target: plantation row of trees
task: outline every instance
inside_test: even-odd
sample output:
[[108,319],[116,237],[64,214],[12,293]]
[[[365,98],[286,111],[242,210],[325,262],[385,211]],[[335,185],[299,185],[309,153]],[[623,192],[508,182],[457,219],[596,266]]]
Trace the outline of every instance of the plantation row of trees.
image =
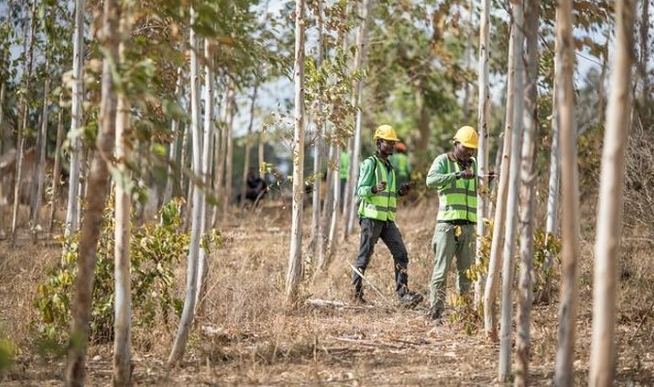
[[[475,124],[481,137],[478,159],[481,177],[479,218],[494,218],[492,235],[483,222],[478,223],[478,264],[487,276],[478,282],[476,297],[484,312],[486,335],[500,341],[499,380],[506,381],[511,373],[513,272],[515,244],[519,244],[520,264],[516,351],[518,359],[517,384],[528,383],[529,331],[533,270],[553,271],[556,260],[552,253],[542,263],[534,261],[535,205],[538,170],[549,164],[547,237],[555,241],[559,222],[562,242],[560,340],[555,382],[571,386],[575,335],[577,237],[579,226],[579,182],[577,168],[577,135],[589,126],[605,127],[598,233],[593,352],[591,378],[596,384],[610,384],[614,373],[615,269],[621,222],[625,140],[632,116],[637,113],[643,123],[649,119],[649,39],[648,0],[641,0],[640,30],[634,31],[634,1],[620,0],[615,2],[512,0],[505,9],[486,0],[480,2],[304,1],[289,3],[246,1],[197,1],[185,2],[116,0],[60,2],[3,2],[0,101],[0,152],[7,158],[12,180],[3,173],[2,193],[11,200],[11,222],[0,212],[0,228],[10,228],[12,240],[19,238],[21,196],[28,198],[31,231],[36,238],[43,227],[53,231],[62,190],[66,191],[66,213],[60,220],[66,235],[80,233],[66,380],[69,385],[83,385],[98,245],[108,198],[114,200],[115,248],[114,384],[129,384],[131,311],[130,266],[130,218],[143,219],[147,205],[161,208],[177,196],[187,199],[183,210],[190,230],[185,296],[177,334],[167,363],[174,365],[182,358],[196,313],[201,313],[212,257],[203,238],[233,213],[234,182],[240,181],[242,198],[249,166],[279,177],[268,148],[288,151],[292,165],[292,212],[286,294],[291,307],[298,299],[308,254],[316,272],[327,268],[336,249],[335,240],[353,234],[356,206],[353,193],[360,161],[374,124],[391,121],[411,148],[417,171],[425,170],[434,151],[446,149],[455,127]],[[575,52],[601,59],[600,86],[611,73],[609,96],[602,94],[587,122],[575,110]],[[290,85],[281,113],[260,112],[265,86],[280,81]],[[313,193],[310,249],[302,245],[306,185]],[[342,198],[338,167],[342,151],[348,152],[351,160]],[[235,133],[241,132],[243,169],[236,170]],[[506,102],[502,105],[490,95],[506,79]],[[46,188],[46,163],[53,154],[52,187]],[[49,190],[49,213],[46,221],[41,211],[43,192]],[[492,186],[485,176],[489,170],[500,170],[498,183]],[[502,290],[499,319],[497,297],[501,275]],[[638,41],[638,60],[633,59],[635,33]],[[320,185],[327,185],[321,206]],[[61,186],[62,169],[66,170],[65,186]],[[608,67],[610,41],[613,64]],[[475,70],[473,51],[479,52]],[[635,65],[637,77],[629,78]],[[236,126],[242,116],[247,124]]]

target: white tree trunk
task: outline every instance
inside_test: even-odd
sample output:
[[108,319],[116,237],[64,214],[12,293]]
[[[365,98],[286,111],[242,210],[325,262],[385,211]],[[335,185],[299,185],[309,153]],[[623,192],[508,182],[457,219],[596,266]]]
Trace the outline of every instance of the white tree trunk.
[[[191,226],[191,237],[187,262],[187,270],[186,289],[184,305],[176,337],[168,361],[168,365],[173,365],[180,361],[183,355],[194,316],[198,273],[198,257],[200,248],[201,232],[201,221],[203,213],[203,195],[200,187],[195,187],[193,194],[192,219]],[[200,126],[199,95],[198,43],[194,29],[190,27],[190,83],[191,105],[191,130],[193,145],[193,161],[192,170],[194,175],[201,176],[202,172],[201,158],[202,154],[202,130]],[[195,10],[192,6],[190,11],[191,19],[190,26],[194,25],[196,17]]]
[[[205,90],[204,121],[201,162],[201,175],[202,187],[197,187],[201,192],[201,200],[203,204],[201,218],[201,236],[204,236],[210,227],[207,217],[207,209],[208,205],[205,192],[208,191],[211,185],[211,164],[212,152],[211,141],[214,133],[213,128],[213,114],[214,78],[212,68],[213,64],[209,39],[205,39],[204,44],[205,68]],[[202,301],[204,294],[210,259],[206,248],[201,247],[199,252],[198,273],[198,277],[196,293],[196,314],[202,312]]]
[[233,186],[232,182],[233,178],[233,140],[232,135],[234,119],[236,114],[236,99],[235,92],[233,92],[228,104],[229,108],[228,112],[229,118],[225,130],[224,140],[225,142],[225,168],[224,193],[223,200],[224,204],[223,209],[223,223],[226,219],[231,205],[232,199]]
[[[126,386],[131,384],[131,297],[130,274],[130,258],[129,253],[131,201],[128,183],[131,179],[130,172],[127,166],[130,160],[131,152],[128,131],[130,131],[130,101],[123,90],[118,96],[117,104],[115,149],[116,165],[120,179],[115,182],[115,294],[113,378],[113,386]],[[130,24],[130,16],[127,6],[121,16],[120,29],[121,42],[119,52],[121,64],[125,62],[125,47],[129,38]]]
[[304,66],[305,50],[304,46],[305,34],[305,21],[304,17],[305,7],[305,0],[295,0],[295,6],[295,51],[294,74],[295,95],[294,100],[294,117],[295,121],[293,155],[293,192],[292,217],[289,252],[289,262],[286,280],[286,297],[287,303],[294,302],[297,297],[298,289],[303,273],[302,246],[302,221],[304,190],[304,173],[303,169],[304,159]]
[[496,301],[500,270],[500,254],[503,248],[506,216],[506,209],[511,165],[512,149],[513,126],[515,91],[516,64],[514,56],[516,42],[515,21],[512,22],[510,35],[507,77],[507,92],[505,122],[505,127],[503,137],[501,167],[499,171],[499,179],[492,241],[488,272],[484,293],[484,327],[487,337],[494,341],[498,339],[497,330]]
[[79,215],[78,207],[80,192],[80,173],[82,157],[80,135],[78,131],[83,125],[83,72],[84,50],[84,14],[85,0],[75,0],[75,29],[73,37],[73,71],[72,94],[71,131],[73,135],[71,142],[71,154],[69,172],[69,181],[66,218],[65,223],[65,234],[67,235],[78,230],[80,213]]
[[498,378],[499,382],[505,382],[509,376],[511,367],[512,329],[512,292],[514,260],[518,194],[519,190],[519,175],[521,148],[523,133],[523,87],[524,65],[523,59],[524,23],[523,5],[521,0],[513,0],[512,5],[513,24],[510,38],[514,40],[512,56],[515,68],[513,91],[514,103],[511,146],[511,155],[506,213],[505,242],[503,248],[503,255],[500,334],[500,348]]
[[[345,238],[351,233],[356,215],[356,202],[354,199],[354,192],[357,182],[359,170],[359,162],[361,150],[361,143],[363,112],[361,105],[362,99],[364,78],[360,78],[356,82],[354,89],[354,94],[352,99],[353,105],[357,110],[356,115],[355,130],[352,156],[350,160],[349,181],[349,192],[346,192],[350,197],[344,218],[346,222],[344,233]],[[359,71],[365,66],[368,46],[368,25],[374,2],[373,0],[363,0],[361,7],[361,22],[357,36],[357,48],[355,56],[355,71]]]
[[4,108],[3,110],[5,98],[6,82],[2,81],[0,88],[0,155],[4,154],[5,150],[5,132],[3,122],[4,124]]
[[59,105],[57,131],[54,164],[52,176],[52,200],[50,210],[48,228],[49,233],[52,233],[57,205],[59,197],[61,166],[61,149],[63,142],[64,133],[63,116],[63,92],[61,92],[59,98]]
[[634,4],[633,0],[616,0],[615,5],[616,28],[614,69],[611,75],[611,87],[606,116],[606,126],[603,145],[599,200],[596,229],[595,255],[596,263],[594,273],[593,296],[593,330],[591,350],[589,386],[610,386],[614,383],[616,363],[615,323],[617,313],[616,302],[618,287],[618,260],[620,255],[619,248],[622,230],[624,197],[625,151],[631,124],[629,120],[631,107],[631,68],[633,61],[633,36]]
[[[326,135],[326,124],[320,119],[316,122],[317,128],[317,133],[315,145],[315,149],[314,166],[313,170],[314,178],[312,202],[312,218],[311,239],[313,240],[314,254],[313,262],[320,266],[324,261],[324,241],[323,230],[321,215],[321,198],[322,172],[324,140]],[[318,52],[317,65],[319,69],[322,64],[324,46],[323,27],[322,0],[318,0],[317,8],[318,13],[317,17],[318,25]]]
[[[478,74],[479,83],[478,114],[479,147],[477,154],[478,169],[480,174],[477,203],[477,230],[476,263],[480,265],[482,258],[481,252],[482,238],[487,237],[487,232],[484,220],[488,215],[489,181],[487,177],[489,167],[488,164],[488,124],[490,100],[489,99],[489,64],[488,66],[489,53],[488,49],[490,42],[490,0],[481,0],[479,61]],[[475,284],[475,306],[479,305],[481,301],[484,278],[481,276]],[[472,15],[472,3],[470,11]]]
[[558,341],[558,348],[556,358],[554,381],[556,386],[570,386],[574,383],[573,373],[574,351],[577,299],[576,272],[576,263],[579,252],[578,242],[579,224],[579,215],[577,157],[573,79],[575,54],[572,30],[572,0],[560,0],[556,12],[556,23],[558,50],[555,54],[558,58],[557,63],[559,67],[556,72],[558,78],[557,101],[557,109],[559,114],[562,176],[561,196],[562,214],[561,232],[562,236],[562,265]]
[[[551,139],[552,137],[551,148],[547,204],[546,233],[548,239],[558,234],[558,207],[560,184],[560,157],[559,134],[559,123],[557,97],[558,83],[558,77],[557,73],[558,63],[558,59],[556,55],[554,57],[554,72],[553,89],[552,93],[553,97],[551,126],[552,124]],[[553,254],[546,254],[545,270],[549,270],[553,264]],[[558,52],[558,40],[555,41],[555,52]]]
[[520,270],[518,300],[518,309],[516,319],[517,332],[516,341],[517,369],[515,381],[516,386],[528,386],[529,376],[530,336],[530,315],[533,297],[532,292],[533,230],[533,221],[536,171],[534,166],[536,151],[538,120],[537,109],[538,89],[538,42],[539,0],[527,0],[525,16],[526,64],[527,62],[524,102],[524,135],[522,150],[520,178],[521,182],[519,202]]
[[86,350],[88,343],[89,328],[92,306],[92,295],[97,253],[97,246],[105,207],[109,189],[109,173],[107,161],[113,158],[115,137],[116,97],[113,81],[113,75],[118,58],[119,37],[118,32],[120,7],[117,0],[105,0],[102,33],[105,39],[103,43],[105,55],[103,63],[101,104],[100,109],[100,128],[96,142],[97,150],[95,151],[89,175],[88,189],[84,219],[84,227],[81,233],[79,245],[78,271],[72,308],[73,319],[65,382],[65,386],[80,386],[84,384]]
[[[166,178],[166,184],[164,190],[162,203],[167,203],[171,200],[173,193],[173,186],[177,183],[176,179],[175,166],[176,165],[179,146],[179,124],[174,117],[171,121],[171,131],[173,138],[170,144],[168,159],[169,164],[167,169],[168,171]],[[182,74],[182,68],[178,66],[176,84],[174,93],[176,100],[178,100],[181,92]],[[178,169],[181,166],[177,165]]]
[[[43,104],[41,128],[39,138],[39,148],[38,152],[39,158],[38,163],[34,164],[36,169],[32,175],[36,177],[35,188],[33,193],[31,215],[32,225],[36,226],[40,224],[39,214],[42,200],[44,182],[45,180],[45,166],[47,146],[48,107],[49,108],[48,98],[50,90],[50,82],[48,74],[49,63],[49,59],[46,55],[45,66],[45,74]],[[36,229],[35,231],[35,237],[37,234]]]

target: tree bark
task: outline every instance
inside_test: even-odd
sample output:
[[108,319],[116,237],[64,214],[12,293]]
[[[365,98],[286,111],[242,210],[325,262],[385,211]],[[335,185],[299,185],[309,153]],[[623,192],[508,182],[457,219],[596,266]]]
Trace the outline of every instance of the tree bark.
[[225,128],[225,133],[223,138],[225,142],[225,170],[224,191],[223,202],[224,200],[223,213],[223,223],[226,219],[232,202],[233,182],[233,140],[232,136],[234,119],[236,114],[236,99],[235,92],[232,92],[228,105],[229,109],[228,114],[229,119]]
[[295,0],[295,47],[294,80],[295,89],[294,98],[294,117],[295,121],[293,153],[293,192],[292,215],[289,255],[289,262],[286,280],[286,300],[289,304],[297,300],[298,289],[303,273],[302,246],[302,221],[304,190],[304,175],[303,171],[304,157],[304,66],[305,50],[304,46],[305,36],[305,0]]
[[[477,230],[476,263],[480,265],[483,257],[481,252],[482,240],[487,237],[487,229],[484,220],[488,215],[489,185],[489,181],[487,176],[489,167],[488,142],[488,130],[489,108],[490,104],[489,95],[489,53],[488,49],[490,42],[490,0],[481,1],[479,58],[478,77],[479,81],[478,114],[479,148],[478,147],[477,158],[479,173],[481,177],[478,181],[479,182],[477,203]],[[479,305],[482,297],[482,291],[485,279],[481,276],[475,284],[475,306]],[[472,1],[470,7],[470,12],[472,15]],[[466,83],[466,94],[468,87]]]
[[500,334],[500,347],[498,381],[505,382],[509,376],[511,367],[512,328],[511,324],[512,316],[512,292],[516,226],[518,193],[520,184],[519,178],[520,158],[520,153],[523,135],[523,87],[524,65],[523,59],[524,23],[524,14],[522,0],[512,0],[512,6],[513,26],[510,37],[514,40],[512,58],[515,63],[515,77],[513,87],[514,103],[511,146],[511,160],[506,212],[506,225],[503,250],[503,255]]
[[[359,171],[359,162],[361,150],[361,140],[363,120],[363,110],[361,106],[363,90],[364,78],[361,78],[355,81],[354,92],[352,103],[356,110],[355,130],[352,156],[350,160],[349,181],[349,191],[345,195],[350,195],[349,206],[344,217],[346,224],[344,231],[345,239],[351,232],[354,224],[354,220],[356,213],[356,202],[353,198]],[[364,68],[366,60],[368,45],[368,25],[374,2],[373,0],[363,0],[361,7],[361,22],[357,36],[357,48],[355,56],[355,72]]]
[[250,167],[250,157],[252,145],[252,131],[254,119],[255,109],[255,105],[257,97],[258,87],[258,79],[253,88],[253,93],[251,98],[250,115],[246,138],[245,145],[244,163],[240,196],[240,207],[243,208],[245,204],[246,200],[245,195],[246,195],[247,177]]
[[[120,179],[115,184],[115,268],[115,295],[113,376],[112,382],[114,386],[126,386],[131,384],[131,299],[129,242],[130,238],[130,220],[131,204],[129,184],[131,180],[131,175],[127,166],[131,156],[131,145],[129,141],[130,121],[130,102],[124,90],[118,94],[116,113],[116,135],[115,146],[116,166]],[[124,64],[126,60],[126,47],[131,29],[129,4],[121,13],[120,24],[120,44],[119,49],[120,63]]]
[[518,299],[518,309],[516,318],[517,334],[516,346],[517,362],[517,369],[515,381],[516,386],[527,386],[529,381],[530,331],[530,314],[533,297],[532,292],[533,232],[534,198],[535,181],[536,177],[535,162],[538,121],[538,92],[537,88],[538,78],[538,42],[539,0],[528,0],[525,11],[526,69],[524,123],[524,137],[522,147],[521,167],[520,176],[521,182],[519,202],[520,262],[520,273]]
[[[203,193],[199,186],[193,189],[193,198],[191,232],[191,237],[187,262],[187,268],[186,291],[184,305],[176,337],[167,363],[172,366],[182,360],[194,316],[197,287],[198,267],[198,257],[200,248],[201,232],[201,221],[204,209],[203,202]],[[191,6],[190,15],[191,19],[190,24],[190,83],[191,105],[191,125],[190,130],[192,135],[193,149],[193,163],[192,168],[194,176],[202,176],[201,158],[202,154],[202,131],[200,125],[199,94],[198,41],[193,27],[197,16],[195,9]],[[189,186],[194,185],[190,181]]]
[[629,121],[631,107],[631,69],[633,61],[633,36],[634,4],[633,0],[617,0],[615,4],[616,33],[615,38],[615,62],[611,77],[611,87],[606,116],[606,128],[604,136],[600,184],[599,203],[596,230],[595,254],[596,260],[593,289],[593,329],[591,349],[589,386],[612,386],[615,378],[616,356],[615,329],[617,311],[616,304],[618,286],[619,260],[619,247],[622,231],[624,196],[625,150],[631,125]]
[[[49,59],[46,54],[45,65],[45,72],[43,104],[42,109],[42,119],[39,137],[39,148],[38,152],[39,158],[38,163],[35,164],[35,169],[32,176],[36,177],[33,186],[33,191],[31,203],[31,218],[33,227],[39,225],[40,220],[39,215],[42,199],[43,191],[43,187],[45,179],[45,166],[47,147],[48,107],[48,96],[50,92],[50,81],[48,75],[49,63]],[[34,235],[37,236],[37,231],[35,228]]]
[[[207,211],[208,205],[205,192],[209,190],[211,186],[211,162],[212,152],[211,141],[214,133],[213,128],[213,116],[214,78],[212,69],[213,65],[213,61],[211,55],[211,49],[209,39],[204,39],[204,54],[206,63],[205,68],[205,94],[203,139],[202,144],[201,179],[202,183],[201,192],[201,200],[203,204],[203,210],[201,216],[201,238],[209,230],[210,226],[207,216]],[[203,311],[203,301],[206,285],[206,280],[209,268],[210,258],[206,247],[201,247],[199,252],[198,273],[198,277],[196,293],[196,315]]]
[[578,243],[579,221],[577,154],[576,135],[574,113],[574,100],[573,77],[575,56],[572,29],[573,24],[572,15],[572,0],[561,0],[558,4],[556,15],[557,21],[556,26],[558,46],[558,50],[555,54],[558,58],[557,63],[559,67],[557,71],[558,81],[557,100],[560,128],[561,162],[562,187],[561,192],[562,216],[561,230],[562,236],[562,265],[558,339],[559,341],[555,367],[554,384],[558,386],[570,386],[574,383],[573,372],[575,331],[577,302],[576,265],[579,249]]
[[647,64],[650,59],[649,54],[649,4],[650,0],[641,0],[642,6],[640,25],[640,57],[638,65],[638,70],[640,75],[641,89],[639,97],[639,104],[641,108],[648,109],[649,91],[649,81],[648,77]]
[[[311,239],[313,240],[314,254],[313,262],[319,266],[324,262],[324,233],[321,220],[321,198],[322,172],[324,140],[326,135],[326,125],[322,118],[316,121],[317,129],[317,133],[315,146],[314,169],[313,167],[314,180],[312,198],[312,218]],[[318,52],[317,65],[319,69],[323,61],[324,40],[323,31],[323,7],[322,0],[319,0],[317,5],[318,11],[317,19],[318,23]]]
[[118,47],[119,43],[118,26],[120,15],[120,8],[117,0],[105,0],[102,33],[105,58],[103,62],[101,103],[100,110],[100,129],[96,143],[97,149],[94,156],[89,176],[89,190],[86,199],[86,210],[84,216],[84,226],[81,234],[79,246],[78,271],[72,308],[73,321],[69,349],[65,385],[70,386],[80,386],[84,385],[86,349],[88,345],[89,325],[91,315],[93,283],[97,256],[97,247],[107,195],[109,190],[109,175],[107,161],[113,158],[116,112],[116,97],[113,82],[114,67],[118,60]]
[[[174,117],[171,121],[171,132],[173,137],[169,149],[168,161],[169,163],[167,170],[166,183],[164,190],[162,203],[168,203],[172,198],[174,190],[174,186],[178,184],[178,177],[176,170],[181,169],[181,166],[178,162],[177,156],[180,154],[179,149],[179,130],[180,124]],[[179,101],[182,85],[181,87],[182,77],[182,68],[178,66],[176,84],[174,94],[177,101]]]
[[487,337],[494,341],[498,340],[496,306],[495,302],[497,293],[500,271],[500,253],[503,249],[506,214],[507,197],[509,185],[510,163],[513,154],[512,147],[514,107],[514,86],[516,74],[516,64],[514,58],[514,54],[517,36],[515,30],[515,19],[511,25],[511,32],[509,44],[509,53],[507,75],[507,91],[505,125],[502,149],[501,167],[499,171],[499,179],[492,241],[489,262],[488,275],[485,286],[484,297],[484,327]]
[[[559,59],[555,54],[554,59],[554,77],[552,95],[553,93],[552,116],[551,123],[552,127],[551,136],[552,140],[551,147],[547,204],[546,235],[548,239],[558,234],[558,207],[560,184],[560,156],[559,133],[559,117],[557,99],[557,95],[559,87],[558,82],[559,75],[557,73]],[[548,270],[553,266],[553,254],[546,254],[545,269]],[[555,52],[558,52],[558,47],[559,43],[557,39],[555,42]]]
[[71,153],[69,173],[69,181],[66,218],[65,223],[65,236],[78,230],[79,225],[80,179],[80,173],[82,158],[80,135],[78,132],[83,125],[83,89],[84,35],[84,12],[85,0],[75,0],[75,29],[73,37],[73,71],[72,94],[71,131],[73,133],[71,144]]
[[49,233],[52,233],[59,194],[60,185],[61,163],[61,149],[63,142],[64,135],[63,114],[63,92],[61,92],[59,98],[59,105],[57,130],[55,152],[54,164],[52,176],[52,200],[50,210],[48,228]]

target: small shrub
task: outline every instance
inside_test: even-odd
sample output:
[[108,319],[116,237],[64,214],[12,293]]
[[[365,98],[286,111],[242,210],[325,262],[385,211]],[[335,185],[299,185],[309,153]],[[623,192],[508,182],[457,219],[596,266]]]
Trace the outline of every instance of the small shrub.
[[[181,201],[173,201],[162,208],[160,215],[162,221],[158,224],[148,224],[133,229],[130,238],[131,285],[133,323],[135,327],[149,328],[158,321],[157,315],[167,324],[172,313],[181,314],[182,302],[174,293],[174,269],[181,259],[187,255],[190,235],[182,231],[182,220],[180,214]],[[78,245],[79,235],[75,234],[63,240],[64,249],[60,263],[49,271],[46,281],[38,286],[35,305],[40,315],[40,321],[36,327],[44,343],[64,343],[63,332],[67,332],[70,325],[70,308],[74,281],[77,274]],[[98,246],[96,272],[93,293],[90,341],[97,343],[110,342],[113,338],[114,271],[114,218],[112,205],[105,212]],[[219,236],[214,233],[205,238],[205,244],[210,245],[219,243]]]

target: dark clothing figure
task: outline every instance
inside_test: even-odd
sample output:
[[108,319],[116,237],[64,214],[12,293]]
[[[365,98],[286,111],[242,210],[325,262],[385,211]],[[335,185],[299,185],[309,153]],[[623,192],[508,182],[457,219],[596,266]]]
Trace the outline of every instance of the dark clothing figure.
[[245,198],[251,202],[255,203],[263,198],[267,192],[268,187],[265,181],[256,173],[249,173],[246,181],[246,185]]

